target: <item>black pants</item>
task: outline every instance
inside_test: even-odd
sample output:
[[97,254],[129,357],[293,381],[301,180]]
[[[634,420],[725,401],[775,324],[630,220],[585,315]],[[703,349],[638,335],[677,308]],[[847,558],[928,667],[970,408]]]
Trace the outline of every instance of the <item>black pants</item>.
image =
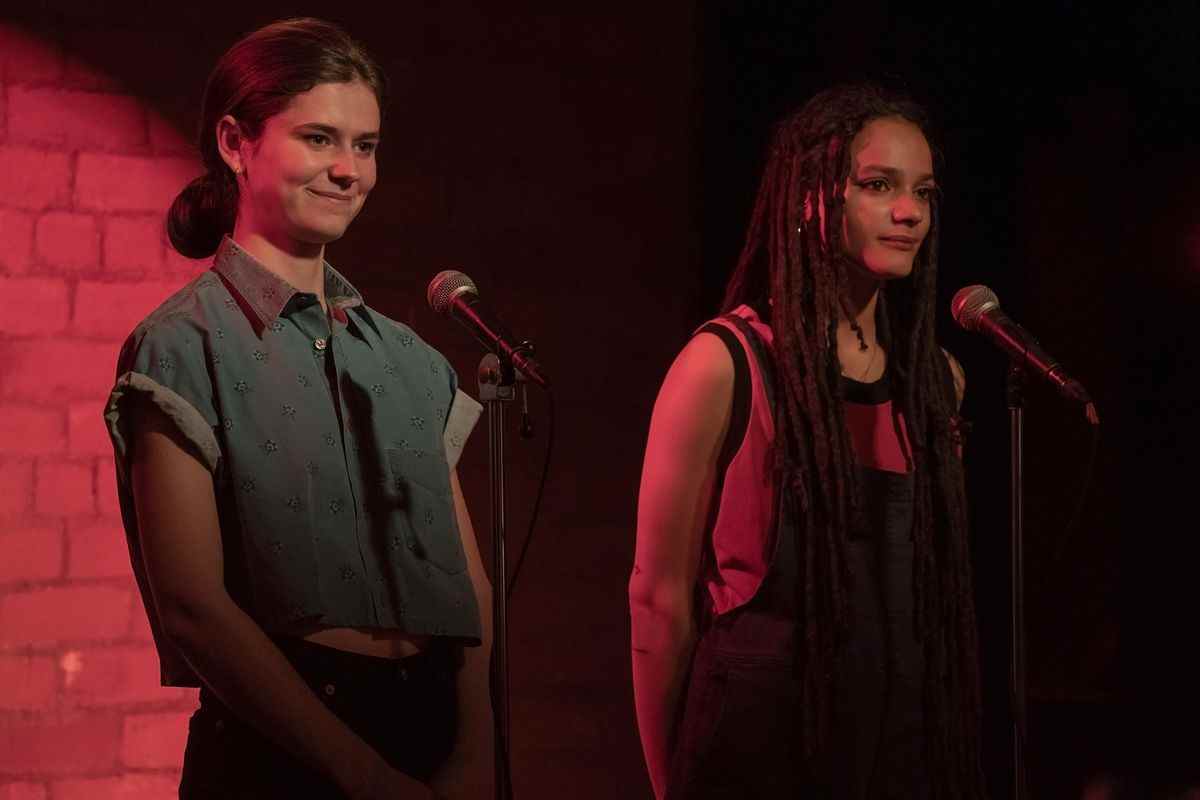
[[[458,649],[437,642],[420,654],[397,660],[348,653],[297,639],[279,639],[275,641],[296,670],[326,706],[397,769],[420,780],[427,780],[453,751],[456,733],[457,699],[455,679],[459,666]],[[294,757],[242,721],[207,688],[201,688],[200,705],[190,722],[179,793],[181,800],[276,798],[339,798],[343,795],[329,779]]]
[[805,774],[799,731],[801,700],[793,657],[722,649],[702,639],[693,660],[682,719],[672,760],[666,800],[771,800],[775,798],[825,798],[830,796]]

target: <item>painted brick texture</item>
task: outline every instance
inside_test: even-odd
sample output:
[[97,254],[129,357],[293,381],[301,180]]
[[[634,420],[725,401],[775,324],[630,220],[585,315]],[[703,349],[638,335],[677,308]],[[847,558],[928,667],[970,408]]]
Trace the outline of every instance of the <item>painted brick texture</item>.
[[117,502],[111,450],[100,418],[121,342],[138,320],[206,265],[167,254],[163,219],[171,199],[200,169],[183,137],[145,102],[60,44],[0,21],[0,295],[7,301],[0,319],[0,639],[0,800],[149,799],[175,797],[188,717],[197,702],[195,690],[163,689],[144,611],[133,580]]

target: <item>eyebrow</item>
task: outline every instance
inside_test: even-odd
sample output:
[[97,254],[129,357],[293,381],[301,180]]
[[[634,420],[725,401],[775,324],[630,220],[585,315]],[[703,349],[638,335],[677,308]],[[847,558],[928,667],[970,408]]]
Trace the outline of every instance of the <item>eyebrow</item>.
[[[336,127],[320,123],[311,122],[297,125],[293,130],[306,129],[312,129],[336,137],[341,135],[341,131]],[[377,140],[381,139],[379,131],[373,131],[361,134],[354,138],[354,141],[369,140]]]
[[[902,170],[892,167],[873,164],[860,166],[859,172],[874,171],[879,172],[890,178],[896,178],[902,175]],[[917,183],[936,180],[932,173],[925,173],[915,178]]]

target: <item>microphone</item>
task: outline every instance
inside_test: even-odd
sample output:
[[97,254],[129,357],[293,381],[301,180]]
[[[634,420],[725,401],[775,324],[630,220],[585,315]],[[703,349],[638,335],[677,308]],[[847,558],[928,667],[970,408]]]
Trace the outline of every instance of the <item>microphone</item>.
[[994,292],[986,286],[972,285],[960,289],[953,298],[951,308],[953,318],[964,329],[981,333],[995,344],[1018,364],[1048,381],[1065,397],[1088,406],[1088,418],[1096,424],[1094,405],[1083,386],[1065,372],[1060,363],[1046,352],[1032,335],[1005,315]]
[[446,270],[437,274],[428,285],[427,302],[434,312],[451,316],[470,331],[475,338],[488,350],[510,361],[514,367],[531,380],[544,388],[549,388],[549,380],[541,371],[541,366],[526,353],[532,350],[532,345],[527,341],[517,341],[506,328],[481,301],[476,285],[470,278],[461,272],[453,270]]

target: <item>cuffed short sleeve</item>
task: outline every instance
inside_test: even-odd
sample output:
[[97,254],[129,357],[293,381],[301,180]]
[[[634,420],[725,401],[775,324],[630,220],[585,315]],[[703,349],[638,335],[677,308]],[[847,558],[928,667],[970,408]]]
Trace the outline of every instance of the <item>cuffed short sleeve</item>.
[[443,436],[443,441],[448,465],[451,470],[455,468],[464,447],[482,412],[482,407],[480,403],[462,391],[456,389],[447,419]]
[[186,323],[173,324],[167,319],[148,329],[135,331],[123,348],[118,363],[117,378],[104,409],[105,422],[113,443],[119,475],[127,477],[127,459],[137,423],[135,406],[128,401],[135,396],[151,402],[171,420],[184,438],[194,446],[196,453],[210,471],[215,471],[221,453],[214,431],[220,421],[214,406],[213,390],[206,363],[202,333]]

